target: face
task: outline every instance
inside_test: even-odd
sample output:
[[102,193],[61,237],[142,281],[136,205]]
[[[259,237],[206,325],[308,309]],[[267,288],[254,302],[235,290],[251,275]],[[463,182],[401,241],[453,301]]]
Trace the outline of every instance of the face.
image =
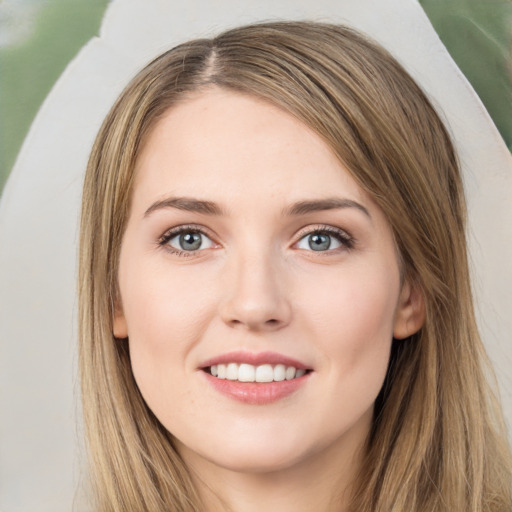
[[414,290],[401,280],[393,234],[383,214],[316,134],[285,112],[261,100],[213,88],[189,98],[168,111],[151,132],[137,162],[131,210],[121,248],[119,278],[120,299],[114,321],[114,334],[129,343],[133,373],[145,401],[164,426],[172,433],[185,460],[238,471],[273,471],[351,453],[363,442],[370,428],[373,406],[386,374],[392,337],[405,337],[418,329],[420,321]]

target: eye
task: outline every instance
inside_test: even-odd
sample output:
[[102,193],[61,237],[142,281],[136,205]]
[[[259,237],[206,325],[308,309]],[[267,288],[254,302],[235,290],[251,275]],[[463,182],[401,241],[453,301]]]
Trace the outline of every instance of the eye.
[[296,246],[298,249],[309,250],[320,252],[332,251],[344,247],[348,249],[353,248],[353,239],[346,233],[341,230],[330,228],[323,228],[312,231],[304,236],[297,242]]
[[168,247],[174,252],[179,254],[184,253],[190,253],[201,250],[208,249],[214,246],[213,241],[203,232],[199,229],[195,228],[180,227],[172,230],[163,235],[159,241],[159,245]]

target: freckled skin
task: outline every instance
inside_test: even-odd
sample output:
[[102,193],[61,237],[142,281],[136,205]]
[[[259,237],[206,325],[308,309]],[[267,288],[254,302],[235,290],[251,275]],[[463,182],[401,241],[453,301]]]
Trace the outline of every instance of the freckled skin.
[[[137,162],[132,208],[121,250],[119,280],[122,305],[114,320],[115,335],[128,337],[134,375],[146,402],[161,422],[177,438],[177,446],[187,462],[196,467],[204,479],[214,481],[220,471],[282,474],[321,462],[321,468],[336,468],[340,460],[354,457],[370,429],[373,405],[385,377],[393,334],[403,338],[419,328],[411,314],[410,286],[401,287],[398,263],[391,230],[382,212],[357,184],[316,134],[285,112],[258,99],[213,88],[172,108],[154,127]],[[200,366],[207,359],[235,350],[254,352],[273,351],[299,360],[313,369],[306,385],[287,398],[267,405],[248,405],[227,398],[208,385]],[[181,225],[202,227],[207,231],[204,248],[181,257],[173,252],[173,247],[157,243],[168,230]],[[144,212],[155,202],[169,196],[190,197],[215,202],[225,210],[225,215],[209,215],[170,208],[158,209],[145,217]],[[367,208],[369,216],[356,208],[335,209],[285,217],[282,210],[295,202],[332,197],[351,199]],[[308,247],[306,235],[320,226],[342,229],[354,239],[353,248],[334,243],[335,249],[315,252]]]

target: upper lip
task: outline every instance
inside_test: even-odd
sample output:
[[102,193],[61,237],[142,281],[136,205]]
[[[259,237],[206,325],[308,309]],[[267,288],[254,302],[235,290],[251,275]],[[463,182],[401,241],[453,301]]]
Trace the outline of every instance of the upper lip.
[[207,360],[200,365],[200,368],[206,368],[215,365],[221,364],[236,363],[241,364],[243,363],[257,366],[265,364],[269,364],[273,365],[282,364],[286,366],[292,366],[298,369],[311,369],[311,367],[293,358],[274,352],[269,351],[265,352],[254,353],[243,351],[232,351]]

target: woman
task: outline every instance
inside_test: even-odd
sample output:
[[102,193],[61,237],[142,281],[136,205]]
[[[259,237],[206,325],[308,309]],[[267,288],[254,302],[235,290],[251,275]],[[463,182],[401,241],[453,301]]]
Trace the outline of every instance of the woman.
[[486,380],[486,359],[475,325],[466,255],[464,200],[456,156],[446,130],[422,91],[388,53],[350,29],[318,23],[268,23],[235,29],[210,40],[193,41],[171,50],[147,66],[128,86],[104,122],[93,149],[84,186],[80,270],[81,385],[98,510],[251,510],[270,509],[361,511],[509,511],[512,507],[510,455],[500,411]]

